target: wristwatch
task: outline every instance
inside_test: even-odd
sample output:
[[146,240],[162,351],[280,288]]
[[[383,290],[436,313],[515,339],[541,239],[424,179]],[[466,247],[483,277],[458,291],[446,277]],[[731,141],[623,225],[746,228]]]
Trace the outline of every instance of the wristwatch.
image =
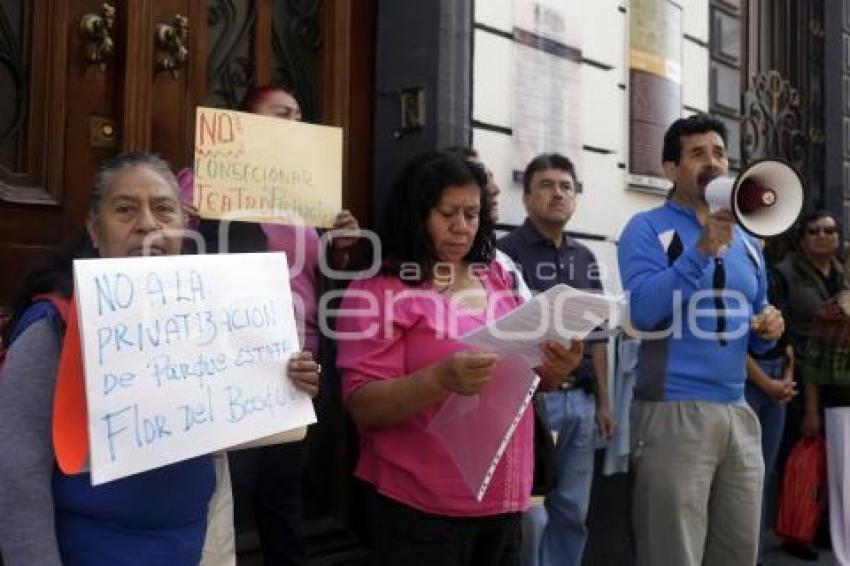
[[569,374],[558,386],[558,390],[568,390],[573,388],[576,382],[576,376],[573,374]]

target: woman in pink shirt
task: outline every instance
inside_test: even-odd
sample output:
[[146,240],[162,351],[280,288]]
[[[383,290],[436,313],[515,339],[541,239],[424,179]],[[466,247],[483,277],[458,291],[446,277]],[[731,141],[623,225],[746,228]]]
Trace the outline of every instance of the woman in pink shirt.
[[[499,355],[465,350],[446,355],[446,338],[455,338],[516,308],[520,302],[512,291],[511,277],[492,261],[494,249],[486,176],[482,168],[451,154],[431,152],[418,156],[401,171],[388,199],[381,236],[383,267],[381,275],[351,283],[338,312],[336,337],[345,404],[360,432],[360,456],[355,475],[369,483],[368,515],[377,565],[518,565],[520,542],[520,513],[528,506],[533,467],[532,416],[526,411],[505,450],[482,501],[477,503],[442,443],[425,429],[450,394],[474,395],[487,387]],[[541,345],[546,362],[539,370],[545,380],[557,383],[565,378],[580,360],[581,343],[566,345],[551,342]]]

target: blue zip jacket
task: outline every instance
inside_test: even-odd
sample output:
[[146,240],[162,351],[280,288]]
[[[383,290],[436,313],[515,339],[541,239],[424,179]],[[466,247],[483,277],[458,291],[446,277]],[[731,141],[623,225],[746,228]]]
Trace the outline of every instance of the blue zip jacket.
[[[743,402],[745,363],[748,347],[757,354],[766,351],[773,343],[750,332],[751,318],[767,305],[767,282],[763,256],[757,243],[736,225],[732,243],[719,260],[702,254],[695,248],[703,230],[693,209],[668,201],[663,206],[635,215],[622,232],[618,247],[619,266],[624,289],[629,293],[631,325],[643,333],[638,365],[638,380],[635,392],[636,399],[651,401],[679,401],[692,400],[728,403]],[[713,290],[719,286],[714,274],[721,261],[725,272],[721,295]],[[725,333],[719,335],[718,314],[722,306],[725,322]]]

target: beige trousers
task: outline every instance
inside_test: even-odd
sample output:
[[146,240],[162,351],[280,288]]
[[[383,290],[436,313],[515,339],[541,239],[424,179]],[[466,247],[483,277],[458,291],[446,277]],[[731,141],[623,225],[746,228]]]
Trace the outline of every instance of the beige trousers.
[[216,487],[208,507],[206,536],[201,558],[200,566],[236,566],[235,541],[233,510],[233,497],[227,455],[226,451],[212,455],[216,478]]
[[760,427],[756,416],[746,404],[726,404],[706,402],[655,402],[635,401],[632,410],[633,531],[638,566],[753,566],[756,560],[764,469],[760,443]]

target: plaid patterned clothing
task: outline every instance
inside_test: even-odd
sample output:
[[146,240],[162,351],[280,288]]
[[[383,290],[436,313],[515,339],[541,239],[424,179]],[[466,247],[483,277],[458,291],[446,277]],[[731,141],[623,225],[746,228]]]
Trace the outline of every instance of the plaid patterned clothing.
[[846,291],[824,302],[818,311],[813,322],[806,351],[806,357],[803,367],[803,376],[805,381],[826,386],[835,386],[850,387],[850,316],[840,307],[839,298],[845,295]]

